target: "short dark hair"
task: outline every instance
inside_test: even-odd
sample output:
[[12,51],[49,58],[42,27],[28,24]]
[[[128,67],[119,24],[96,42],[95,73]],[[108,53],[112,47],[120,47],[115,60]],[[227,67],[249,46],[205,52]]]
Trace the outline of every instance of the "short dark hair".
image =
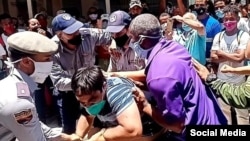
[[240,11],[239,7],[235,5],[226,5],[223,10],[224,13],[230,13],[228,12],[233,13],[237,16],[238,16],[238,14]]
[[11,19],[11,16],[9,14],[5,13],[4,13],[0,15],[0,22],[5,19]]
[[214,0],[214,4],[218,2],[223,1],[226,5],[226,0]]
[[26,57],[31,57],[31,59],[33,55],[31,54],[25,53],[15,49],[11,47],[8,48],[9,54],[8,52],[11,62],[13,62]]
[[103,85],[106,81],[106,79],[102,72],[101,68],[98,66],[93,66],[89,67],[84,67],[77,70],[74,74],[72,78],[71,86],[73,91],[76,92],[78,89],[80,92],[80,94],[91,94],[95,91],[99,90],[102,91],[103,89]]

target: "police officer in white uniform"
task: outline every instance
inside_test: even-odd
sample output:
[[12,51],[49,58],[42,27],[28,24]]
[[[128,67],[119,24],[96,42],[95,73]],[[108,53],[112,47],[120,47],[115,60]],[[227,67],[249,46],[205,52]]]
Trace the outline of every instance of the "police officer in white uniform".
[[88,28],[82,28],[83,24],[72,17],[66,13],[57,15],[52,22],[52,31],[57,35],[51,39],[59,44],[59,51],[54,56],[54,63],[52,69],[51,78],[55,86],[54,93],[57,97],[57,104],[59,108],[60,115],[62,119],[63,133],[71,134],[75,132],[76,124],[76,120],[80,117],[79,108],[79,103],[76,99],[75,95],[71,88],[71,78],[75,70],[79,68],[84,67],[93,66],[95,62],[95,47],[102,45],[110,45],[112,40],[111,38],[111,34],[104,31],[100,29]]
[[46,37],[40,34],[34,32],[26,31],[13,34],[8,38],[7,42],[9,46],[10,57],[10,61],[7,63],[10,67],[10,72],[7,77],[0,81],[0,124],[11,131],[19,141],[45,141],[48,139],[56,140],[60,138],[61,132],[50,128],[45,125],[39,121],[33,99],[33,93],[37,87],[36,81],[38,83],[43,83],[46,77],[50,74],[52,67],[52,60],[51,55],[56,52],[58,48],[57,44]]

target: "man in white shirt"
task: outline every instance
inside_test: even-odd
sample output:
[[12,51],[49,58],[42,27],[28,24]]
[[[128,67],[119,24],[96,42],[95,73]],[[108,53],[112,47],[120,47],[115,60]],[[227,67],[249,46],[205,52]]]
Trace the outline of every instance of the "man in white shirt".
[[[248,33],[241,30],[237,27],[240,17],[238,16],[239,10],[237,6],[235,5],[229,5],[224,8],[223,26],[224,24],[225,28],[225,31],[223,31],[217,34],[214,39],[211,51],[211,61],[219,64],[219,68],[218,70],[220,70],[222,66],[226,64],[227,65],[234,67],[239,67],[244,66],[244,61],[245,57],[244,55],[246,47],[250,37]],[[218,71],[217,74],[218,78],[224,81],[238,85],[242,84],[245,80],[245,75],[240,75],[229,73],[223,73],[219,71]],[[235,109],[237,114],[237,120],[238,124],[249,124],[248,110],[243,110]],[[224,102],[220,101],[222,109],[224,113],[228,119],[229,125],[231,121],[231,116],[230,107],[225,104]]]

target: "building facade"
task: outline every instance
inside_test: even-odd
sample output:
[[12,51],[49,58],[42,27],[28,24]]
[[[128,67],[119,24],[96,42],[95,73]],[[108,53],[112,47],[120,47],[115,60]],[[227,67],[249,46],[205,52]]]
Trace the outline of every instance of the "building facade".
[[[37,13],[43,10],[47,11],[48,15],[53,16],[55,16],[57,11],[61,9],[68,9],[80,16],[85,16],[85,18],[89,7],[93,6],[102,9],[108,13],[112,12],[116,10],[123,10],[128,11],[129,5],[129,1],[131,0],[0,0],[0,13],[1,13],[5,12],[10,14],[11,16],[16,17],[19,15],[27,19],[32,17]],[[140,1],[145,1],[148,5],[150,11],[154,14],[158,15],[159,13],[159,6],[160,0],[142,0]],[[184,1],[186,5],[190,4],[194,4],[195,0],[182,0]],[[27,1],[31,1],[32,11],[28,10]],[[243,5],[244,4],[249,3],[250,0],[241,0]],[[176,0],[167,0],[173,3],[174,5],[176,4]],[[31,12],[33,13],[29,16],[30,11]]]

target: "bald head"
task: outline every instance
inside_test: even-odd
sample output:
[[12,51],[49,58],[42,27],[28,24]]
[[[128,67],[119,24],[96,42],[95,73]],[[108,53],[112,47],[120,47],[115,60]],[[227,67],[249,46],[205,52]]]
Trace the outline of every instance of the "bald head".
[[151,36],[160,36],[162,34],[161,29],[161,28],[158,18],[151,14],[142,14],[138,16],[133,20],[132,21],[129,28],[130,33],[134,36],[137,37],[140,35]]

